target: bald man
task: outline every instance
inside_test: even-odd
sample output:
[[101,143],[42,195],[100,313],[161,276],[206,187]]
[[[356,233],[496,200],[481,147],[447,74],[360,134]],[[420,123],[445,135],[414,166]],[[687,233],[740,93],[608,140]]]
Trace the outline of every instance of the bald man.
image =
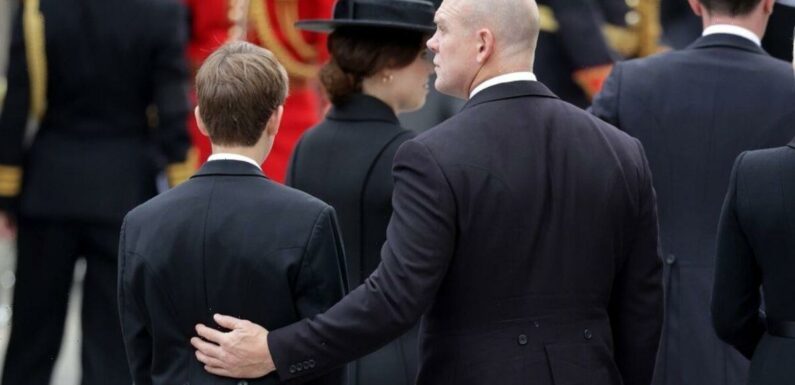
[[402,145],[394,158],[394,210],[381,256],[383,262],[364,283],[323,314],[270,332],[250,322],[217,315],[214,321],[231,331],[224,333],[199,324],[193,341],[197,357],[211,373],[235,378],[257,378],[275,372],[280,380],[299,384],[374,350],[400,335],[421,317],[419,384],[494,385],[544,384],[649,385],[662,323],[662,292],[655,198],[643,150],[636,140],[558,98],[536,80],[532,70],[539,29],[537,5],[532,0],[445,0],[436,14],[437,31],[427,44],[436,55],[437,90],[468,101],[459,114]]

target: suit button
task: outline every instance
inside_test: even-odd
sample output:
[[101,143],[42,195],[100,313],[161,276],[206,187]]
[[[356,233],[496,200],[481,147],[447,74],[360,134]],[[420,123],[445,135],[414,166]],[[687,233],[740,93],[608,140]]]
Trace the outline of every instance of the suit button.
[[316,364],[314,360],[312,359],[311,358],[308,362],[309,366],[309,368],[314,368]]
[[295,365],[291,365],[289,368],[289,373],[294,375],[297,370]]
[[524,334],[520,334],[518,337],[518,344],[521,346],[523,346],[527,344],[528,342],[527,336]]
[[592,332],[588,329],[585,329],[583,334],[585,339],[587,340],[591,340],[593,336]]
[[535,321],[534,320],[533,325],[535,328],[539,328],[540,327],[540,323],[539,321]]
[[673,265],[676,261],[676,256],[673,254],[669,254],[666,258],[665,262],[669,265]]

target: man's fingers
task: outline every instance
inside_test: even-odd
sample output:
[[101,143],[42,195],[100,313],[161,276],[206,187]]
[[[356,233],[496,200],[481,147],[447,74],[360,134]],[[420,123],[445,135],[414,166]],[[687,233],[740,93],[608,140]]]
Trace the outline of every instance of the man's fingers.
[[220,345],[224,338],[226,333],[221,332],[212,328],[207,327],[202,324],[198,324],[196,327],[196,331],[199,335],[205,339],[213,342]]
[[232,330],[242,328],[244,320],[239,319],[229,316],[219,314],[215,314],[214,317],[215,322],[219,325],[227,329]]
[[204,364],[208,366],[220,368],[226,367],[223,362],[215,358],[209,356],[205,354],[198,350],[195,353],[197,359]]
[[222,355],[222,349],[217,345],[204,341],[197,337],[192,337],[191,342],[192,346],[204,355],[209,357],[219,359]]

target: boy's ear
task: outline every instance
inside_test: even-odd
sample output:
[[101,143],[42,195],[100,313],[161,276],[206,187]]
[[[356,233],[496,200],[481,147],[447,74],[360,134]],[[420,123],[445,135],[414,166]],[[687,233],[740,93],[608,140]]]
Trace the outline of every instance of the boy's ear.
[[199,106],[195,106],[197,107],[194,110],[194,114],[197,124],[199,130],[204,136],[208,136],[209,138],[209,134],[205,125],[201,117],[200,112]]
[[273,113],[268,122],[266,128],[267,134],[274,137],[277,133],[283,116],[284,108],[281,104]]

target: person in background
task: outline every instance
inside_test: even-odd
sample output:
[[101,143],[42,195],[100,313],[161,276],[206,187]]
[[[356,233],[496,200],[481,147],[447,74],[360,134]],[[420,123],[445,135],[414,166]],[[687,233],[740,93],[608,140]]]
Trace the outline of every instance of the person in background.
[[131,384],[120,328],[116,292],[118,240],[122,218],[129,210],[156,194],[156,174],[165,167],[171,184],[176,185],[189,175],[186,159],[190,141],[184,124],[188,113],[185,53],[187,30],[183,5],[171,0],[40,0],[25,0],[15,18],[8,75],[8,91],[0,120],[0,228],[7,228],[11,217],[18,227],[16,276],[12,323],[2,378],[3,384],[48,385],[60,348],[76,259],[85,258],[87,264],[82,293],[82,385]]
[[[786,146],[770,149],[744,152],[736,159],[719,223],[714,287],[711,307],[713,324],[719,337],[731,345],[751,361],[748,384],[773,385],[789,383],[795,376],[795,287],[791,278],[795,275],[795,205],[795,138]],[[765,314],[759,310],[764,296]],[[795,53],[795,43],[791,46]]]
[[544,82],[553,92],[564,100],[582,108],[589,106],[593,97],[600,89],[614,62],[628,58],[646,56],[657,52],[660,34],[659,15],[659,0],[600,0],[582,1],[560,0],[539,0],[541,34],[539,38],[535,69],[540,81]]
[[[334,0],[184,0],[189,8],[191,24],[191,35],[187,51],[191,67],[196,71],[208,55],[225,42],[239,40],[249,41],[270,50],[285,67],[290,78],[290,92],[285,105],[285,115],[273,148],[263,167],[264,173],[272,180],[283,183],[289,160],[296,142],[305,131],[320,120],[325,106],[317,82],[317,72],[321,64],[327,59],[326,40],[323,34],[298,31],[293,24],[300,18],[324,18],[330,15]],[[198,166],[205,161],[211,152],[210,142],[200,133],[195,119],[191,116],[188,123],[196,152],[195,162]]]
[[771,57],[759,45],[774,6],[774,0],[690,0],[691,9],[703,19],[703,35],[686,49],[617,64],[592,106],[593,113],[640,140],[646,149],[659,201],[661,245],[664,257],[667,295],[665,328],[655,379],[657,385],[745,385],[747,377],[747,360],[719,340],[713,330],[708,311],[712,286],[715,252],[715,232],[733,161],[742,151],[784,145],[795,135],[795,108],[795,84],[789,64]]
[[776,0],[773,13],[770,19],[764,36],[762,40],[762,47],[772,56],[791,63],[793,59],[793,53],[791,46],[793,39],[792,34],[795,27],[795,0]]
[[[344,295],[344,266],[342,245],[332,208],[316,199],[267,179],[259,168],[271,149],[280,123],[288,90],[287,73],[269,51],[249,43],[234,42],[221,47],[206,60],[196,75],[198,106],[195,114],[201,131],[211,138],[213,153],[195,176],[183,184],[150,200],[131,211],[125,218],[119,251],[119,307],[125,344],[134,382],[141,385],[208,384],[220,382],[198,364],[188,342],[196,322],[211,322],[213,312],[222,311],[242,316],[271,327],[279,327],[326,310]],[[326,385],[342,385],[343,373],[339,371],[315,382]],[[276,376],[269,376],[250,384],[281,384]]]
[[[434,13],[434,6],[413,1],[395,0],[385,10],[403,11],[401,19],[384,20],[372,15],[345,20],[346,10],[358,4],[357,0],[341,0],[335,6],[335,19],[298,22],[299,28],[320,31],[333,30],[329,38],[330,62],[320,71],[320,78],[333,105],[323,122],[306,133],[296,146],[287,176],[287,184],[321,199],[335,208],[339,216],[345,247],[350,288],[358,286],[373,272],[380,262],[380,250],[385,240],[387,225],[392,212],[392,161],[399,146],[414,136],[413,132],[401,127],[396,115],[423,107],[429,88],[429,77],[433,70],[424,43],[435,28],[429,16]],[[417,328],[415,327],[404,336],[356,362],[352,367],[354,385],[409,385],[415,382],[417,362]]]

